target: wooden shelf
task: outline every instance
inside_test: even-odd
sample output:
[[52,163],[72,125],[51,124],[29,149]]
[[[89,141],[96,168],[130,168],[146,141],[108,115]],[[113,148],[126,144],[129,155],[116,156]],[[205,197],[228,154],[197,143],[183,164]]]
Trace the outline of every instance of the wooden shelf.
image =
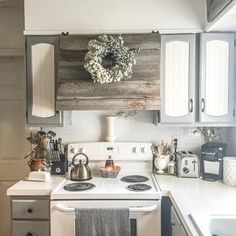
[[6,48],[7,49],[0,48],[0,57],[7,57],[14,56],[16,57],[20,56],[24,56],[25,54],[25,52],[23,48],[12,48],[14,49],[8,48],[10,49]]

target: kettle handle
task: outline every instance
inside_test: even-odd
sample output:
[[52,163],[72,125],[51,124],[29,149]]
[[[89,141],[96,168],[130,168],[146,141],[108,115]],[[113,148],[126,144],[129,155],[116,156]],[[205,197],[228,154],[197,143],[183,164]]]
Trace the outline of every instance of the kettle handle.
[[82,155],[86,158],[86,162],[85,165],[87,166],[89,162],[88,156],[83,153],[77,153],[73,158],[71,164],[71,165],[76,166],[75,161],[75,160],[78,155]]

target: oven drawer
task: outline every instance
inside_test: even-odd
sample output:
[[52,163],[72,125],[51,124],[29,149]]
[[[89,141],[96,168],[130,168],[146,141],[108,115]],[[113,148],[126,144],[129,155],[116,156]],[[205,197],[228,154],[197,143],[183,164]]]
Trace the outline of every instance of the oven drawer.
[[49,236],[50,234],[50,225],[49,221],[23,221],[19,220],[17,221],[13,221],[12,230],[12,236]]
[[25,200],[18,199],[16,200],[12,200],[12,215],[13,219],[49,219],[50,217],[50,203],[48,199],[34,199],[36,200],[31,199]]

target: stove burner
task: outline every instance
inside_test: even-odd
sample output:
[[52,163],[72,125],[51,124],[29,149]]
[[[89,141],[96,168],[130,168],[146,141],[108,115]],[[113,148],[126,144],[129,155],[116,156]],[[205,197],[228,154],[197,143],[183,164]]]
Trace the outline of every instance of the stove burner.
[[83,182],[84,183],[74,183],[68,184],[63,187],[66,191],[83,191],[91,189],[95,187],[95,185],[91,183],[87,183]]
[[126,187],[128,190],[135,191],[146,191],[151,189],[152,187],[148,185],[144,184],[132,184],[134,185],[129,185]]
[[150,179],[144,176],[136,175],[129,175],[131,176],[126,176],[122,178],[121,177],[121,181],[129,183],[145,182],[149,180]]

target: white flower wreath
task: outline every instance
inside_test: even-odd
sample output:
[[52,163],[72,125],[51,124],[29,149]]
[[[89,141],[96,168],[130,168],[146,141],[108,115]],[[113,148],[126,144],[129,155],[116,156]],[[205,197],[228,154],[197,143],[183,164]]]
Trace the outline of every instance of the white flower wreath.
[[[93,81],[101,84],[122,81],[120,80],[125,80],[130,79],[133,72],[133,67],[136,63],[135,56],[135,52],[139,51],[139,49],[130,49],[124,45],[124,41],[122,36],[115,38],[109,35],[103,35],[98,37],[98,40],[90,40],[88,44],[88,51],[85,56],[85,63],[84,68],[91,74]],[[103,58],[110,54],[114,61],[114,65],[110,68],[105,68],[102,64]]]

